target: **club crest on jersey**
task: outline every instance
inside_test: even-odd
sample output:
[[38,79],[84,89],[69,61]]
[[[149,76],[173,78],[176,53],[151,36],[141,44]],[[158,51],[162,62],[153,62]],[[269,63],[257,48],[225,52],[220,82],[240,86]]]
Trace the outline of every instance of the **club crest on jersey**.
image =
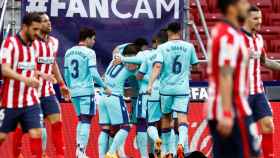
[[38,57],[38,61],[36,61],[40,64],[53,64],[54,62],[54,57]]
[[17,66],[19,68],[17,69],[30,70],[34,70],[35,68],[35,63],[31,62],[19,62]]

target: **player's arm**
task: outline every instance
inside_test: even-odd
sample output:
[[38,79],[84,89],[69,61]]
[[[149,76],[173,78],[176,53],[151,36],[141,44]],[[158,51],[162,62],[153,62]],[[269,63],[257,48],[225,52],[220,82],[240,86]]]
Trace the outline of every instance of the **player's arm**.
[[148,64],[147,66],[147,61],[143,62],[145,63],[142,63],[137,73],[136,78],[138,80],[144,80],[148,82],[149,81],[149,77],[150,76],[146,75],[148,67],[147,68]]
[[277,62],[272,60],[267,57],[265,56],[267,55],[262,54],[261,59],[261,64],[268,68],[273,70],[277,70],[280,71],[280,63]]
[[67,58],[64,57],[64,78],[67,86],[68,85],[69,87],[70,83],[70,75],[68,63]]
[[191,61],[192,62],[190,62],[192,66],[192,70],[196,70],[194,71],[198,70],[198,67],[199,61],[197,56],[196,53],[194,46],[192,44],[191,51],[191,59],[190,57]]
[[31,87],[38,88],[39,86],[39,81],[34,77],[27,77],[18,73],[12,69],[12,58],[14,50],[14,48],[11,42],[8,41],[10,40],[6,40],[3,48],[2,49],[2,59],[1,57],[2,63],[2,76],[5,77],[15,80],[21,81],[25,83],[26,84]]
[[53,71],[52,72],[54,75],[55,79],[59,85],[60,89],[60,91],[65,100],[68,101],[71,99],[70,91],[69,90],[66,86],[63,79],[59,69],[59,67],[56,61],[52,66],[53,67]]
[[159,47],[158,50],[159,51],[155,60],[154,61],[152,73],[149,80],[147,93],[151,94],[152,88],[154,83],[160,74],[161,72],[163,61],[163,57],[161,53],[161,49]]

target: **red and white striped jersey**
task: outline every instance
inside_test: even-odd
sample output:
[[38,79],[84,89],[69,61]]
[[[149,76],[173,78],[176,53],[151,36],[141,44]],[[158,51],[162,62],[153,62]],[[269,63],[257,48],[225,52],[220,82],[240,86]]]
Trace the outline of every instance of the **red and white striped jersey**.
[[[36,64],[36,55],[34,47],[30,43],[30,45],[26,44],[18,34],[15,36],[8,37],[5,41],[4,46],[2,52],[2,64],[10,64],[12,69],[18,73],[24,76],[30,77],[35,76]],[[2,101],[1,108],[21,108],[34,105],[39,103],[39,100],[36,88],[29,87],[23,82],[5,77],[3,77],[3,82]]]
[[248,58],[249,58],[246,46],[244,43],[245,39],[239,30],[233,27],[229,23],[223,22],[216,25],[211,32],[212,36],[208,43],[209,61],[208,65],[209,83],[209,97],[207,105],[208,119],[214,120],[217,119],[221,119],[223,116],[223,110],[221,98],[220,86],[221,80],[219,79],[219,75],[222,67],[227,66],[231,67],[233,70],[233,88],[232,92],[233,96],[233,102],[232,104],[238,113],[238,116],[246,116],[252,113],[247,101],[248,91]]
[[261,79],[261,68],[260,70],[261,64],[261,56],[266,56],[266,54],[264,48],[264,42],[262,36],[258,34],[255,37],[251,34],[243,30],[244,34],[245,37],[247,41],[246,42],[249,53],[250,58],[249,61],[249,94],[252,95],[260,93],[263,93],[264,91],[263,83]]
[[[49,36],[48,41],[38,40],[34,41],[35,49],[36,47],[37,57],[37,70],[43,73],[51,75],[52,74],[53,66],[53,65],[56,61],[56,55],[58,51],[58,40],[55,38],[51,36]],[[53,83],[49,81],[43,80],[41,77],[40,80],[40,86],[38,90],[39,97],[46,97],[51,95],[55,95],[55,91],[53,87]]]

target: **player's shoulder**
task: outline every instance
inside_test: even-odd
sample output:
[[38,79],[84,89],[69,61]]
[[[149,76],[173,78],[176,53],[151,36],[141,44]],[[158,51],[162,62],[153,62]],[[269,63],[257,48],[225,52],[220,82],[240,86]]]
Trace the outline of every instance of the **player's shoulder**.
[[213,41],[217,40],[219,41],[224,40],[228,43],[232,43],[232,45],[235,41],[239,41],[234,39],[239,38],[242,36],[240,29],[235,28],[229,24],[225,23],[226,22],[222,22],[217,24],[214,26],[211,32],[212,38]]
[[52,43],[56,45],[60,44],[59,43],[59,40],[55,37],[50,35],[49,38]]

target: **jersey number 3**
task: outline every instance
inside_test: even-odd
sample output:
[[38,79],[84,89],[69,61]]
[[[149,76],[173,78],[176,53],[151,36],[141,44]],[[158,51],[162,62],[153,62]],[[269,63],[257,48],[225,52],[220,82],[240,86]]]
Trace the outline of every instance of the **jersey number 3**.
[[73,66],[73,70],[71,74],[72,78],[76,79],[77,78],[79,77],[79,64],[78,60],[72,60],[71,62],[71,66]]
[[172,70],[174,74],[179,74],[180,73],[182,68],[182,64],[178,61],[178,59],[180,56],[181,55],[177,55],[174,60]]

